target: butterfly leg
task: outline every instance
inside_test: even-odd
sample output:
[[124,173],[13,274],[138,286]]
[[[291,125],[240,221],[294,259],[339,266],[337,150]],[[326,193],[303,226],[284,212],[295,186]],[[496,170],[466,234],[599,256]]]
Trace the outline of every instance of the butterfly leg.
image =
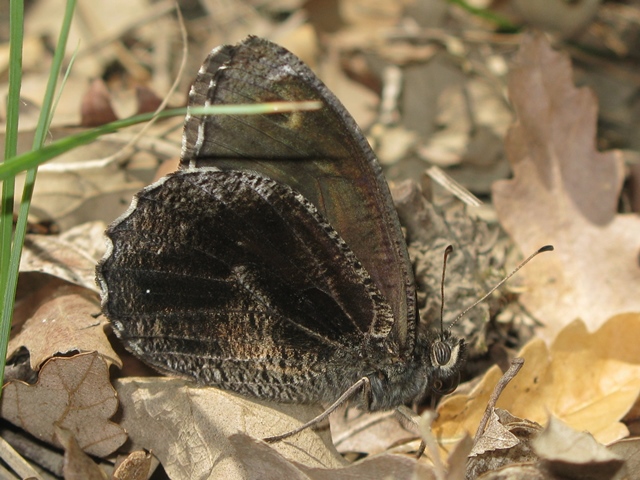
[[338,408],[346,402],[362,387],[364,391],[368,391],[370,396],[370,382],[368,377],[363,377],[346,390],[337,400],[319,415],[297,428],[283,434],[264,438],[263,440],[268,443],[274,443],[295,435],[306,429],[311,427],[323,421]]
[[[405,405],[401,405],[396,408],[397,415],[400,419],[401,423],[408,423],[412,425],[415,429],[419,430],[419,425],[418,421],[419,417],[414,411]],[[423,454],[426,448],[426,444],[424,440],[421,440],[421,443],[416,454],[416,458],[420,458]]]

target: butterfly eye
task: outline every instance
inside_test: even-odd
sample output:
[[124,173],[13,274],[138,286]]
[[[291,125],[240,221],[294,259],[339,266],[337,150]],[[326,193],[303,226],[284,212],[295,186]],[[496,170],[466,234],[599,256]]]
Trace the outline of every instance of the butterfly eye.
[[451,358],[451,348],[445,343],[441,341],[436,341],[433,345],[433,353],[432,351],[433,358],[437,364],[437,365],[442,366],[448,364]]
[[460,373],[456,372],[454,376],[448,378],[442,379],[440,378],[436,379],[431,387],[432,391],[440,395],[446,395],[452,393],[457,387],[460,381]]

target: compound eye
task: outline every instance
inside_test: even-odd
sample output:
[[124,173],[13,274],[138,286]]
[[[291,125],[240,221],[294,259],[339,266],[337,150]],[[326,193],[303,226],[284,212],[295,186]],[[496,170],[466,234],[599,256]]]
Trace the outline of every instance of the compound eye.
[[456,389],[459,384],[460,380],[460,372],[457,371],[455,375],[444,379],[440,378],[436,379],[431,387],[432,391],[440,395],[447,395],[451,393]]
[[451,348],[445,343],[441,341],[436,341],[433,346],[433,357],[435,361],[438,365],[443,366],[448,364],[451,358]]

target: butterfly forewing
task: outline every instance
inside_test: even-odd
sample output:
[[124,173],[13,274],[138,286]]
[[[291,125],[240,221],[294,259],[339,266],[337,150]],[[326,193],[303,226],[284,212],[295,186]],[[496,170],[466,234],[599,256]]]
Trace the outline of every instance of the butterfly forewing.
[[221,47],[213,51],[198,74],[190,94],[190,106],[278,101],[320,100],[324,107],[317,111],[275,115],[186,117],[182,165],[186,167],[209,165],[224,169],[256,171],[276,181],[290,186],[312,202],[356,254],[391,307],[395,320],[389,345],[403,354],[412,354],[415,337],[415,292],[412,271],[398,219],[394,209],[388,188],[374,155],[355,122],[336,98],[309,69],[288,51],[265,40],[251,37],[239,45]]

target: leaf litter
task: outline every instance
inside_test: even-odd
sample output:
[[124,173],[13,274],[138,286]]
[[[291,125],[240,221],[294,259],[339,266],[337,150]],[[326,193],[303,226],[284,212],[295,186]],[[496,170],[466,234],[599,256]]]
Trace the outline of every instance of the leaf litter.
[[[589,472],[595,478],[613,478],[622,471],[637,471],[637,440],[627,439],[629,428],[621,420],[632,413],[640,391],[636,342],[640,320],[638,304],[638,216],[616,213],[624,172],[619,152],[599,153],[595,148],[596,104],[592,93],[574,87],[568,58],[550,48],[543,36],[526,37],[510,76],[509,95],[517,122],[507,134],[505,149],[515,176],[510,180],[491,182],[506,171],[493,139],[502,136],[509,115],[500,96],[491,96],[493,76],[475,79],[465,92],[459,75],[438,96],[429,91],[421,102],[404,99],[409,118],[406,124],[380,126],[382,146],[398,138],[405,144],[388,154],[390,178],[402,163],[402,156],[418,152],[418,173],[425,169],[424,160],[441,158],[449,167],[464,166],[453,177],[472,181],[474,168],[481,177],[475,188],[482,193],[491,183],[499,222],[522,252],[528,253],[549,242],[555,245],[557,253],[542,256],[522,271],[519,301],[542,325],[535,329],[536,337],[519,351],[526,364],[501,396],[487,428],[480,434],[466,468],[461,469],[470,447],[462,448],[466,434],[473,435],[501,370],[493,366],[478,382],[441,403],[431,430],[449,463],[449,478],[471,477],[498,470],[516,475],[579,476]],[[314,415],[315,407],[266,405],[211,388],[199,388],[181,380],[152,377],[116,377],[114,366],[110,380],[108,365],[123,365],[100,311],[93,279],[93,264],[101,255],[95,224],[74,237],[65,237],[69,227],[89,219],[112,220],[128,203],[131,194],[154,176],[155,162],[133,161],[126,171],[116,164],[81,174],[85,158],[101,158],[98,144],[79,164],[43,174],[44,193],[36,210],[60,222],[62,236],[34,236],[27,247],[21,279],[24,295],[18,309],[9,354],[21,359],[38,378],[33,386],[15,378],[4,387],[1,416],[46,442],[65,448],[64,470],[57,473],[68,478],[108,478],[84,452],[114,461],[114,451],[132,454],[123,464],[140,462],[142,474],[124,469],[112,478],[148,478],[150,455],[135,449],[150,449],[170,478],[216,478],[223,472],[236,478],[254,478],[266,471],[298,478],[444,477],[425,462],[398,453],[416,449],[411,426],[398,428],[396,419],[386,414],[361,442],[353,442],[352,420],[345,422],[343,452],[380,452],[348,467],[332,447],[326,430],[306,432],[281,444],[267,445],[256,440],[268,434],[280,433]],[[351,49],[341,66],[353,73],[363,47],[380,38],[370,26],[389,33],[404,13],[392,7],[372,12],[376,20],[370,24],[361,10],[350,9],[351,27],[336,33],[329,50]],[[409,45],[380,43],[378,52],[388,60],[401,55],[446,70],[432,45]],[[376,96],[369,91],[359,105],[357,92],[345,94],[358,121],[365,126],[375,123]],[[306,24],[290,24],[292,33],[276,40],[291,48],[305,38],[308,61],[320,51]],[[431,121],[445,123],[440,135],[415,135],[415,125],[425,120],[415,112],[444,101],[439,117],[430,109]],[[188,55],[197,64],[211,47],[223,41],[201,32],[200,49]],[[364,91],[345,75],[334,75],[333,91]],[[405,90],[422,77],[409,70],[413,61],[396,60],[407,72]],[[444,43],[451,54],[464,56],[464,45],[455,37]],[[480,113],[456,124],[470,98]],[[247,9],[244,21],[265,27],[264,19]],[[437,259],[424,261],[430,275],[439,268]],[[95,72],[97,59],[86,57],[87,72]],[[328,71],[336,72],[337,55],[325,63]],[[64,118],[80,119],[80,105]],[[476,342],[480,351],[484,336],[474,330]],[[385,439],[376,450],[370,438]],[[237,37],[224,40],[230,43],[246,34],[246,25]],[[326,33],[332,29],[318,23],[315,28]],[[120,53],[108,52],[107,58],[122,58]],[[349,410],[347,417],[364,418]],[[477,271],[490,269],[487,261]],[[114,417],[119,400],[121,414]],[[376,70],[375,61],[365,69]]]

